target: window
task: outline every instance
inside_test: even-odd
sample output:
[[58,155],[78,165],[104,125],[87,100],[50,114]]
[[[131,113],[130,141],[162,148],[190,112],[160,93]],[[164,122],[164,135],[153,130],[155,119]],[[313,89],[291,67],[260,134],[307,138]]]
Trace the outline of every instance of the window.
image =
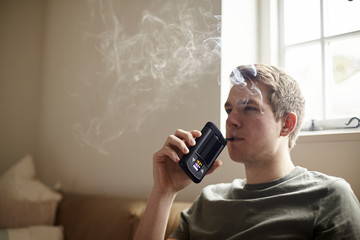
[[[360,89],[360,20],[358,14],[360,10],[360,0],[279,0],[278,5],[279,19],[279,65],[285,68],[287,72],[298,80],[306,100],[306,108],[304,128],[314,129],[346,127],[345,123],[352,117],[360,117],[360,102],[357,96]],[[349,126],[359,125],[359,119]]]
[[257,8],[256,1],[250,0],[222,0],[222,19],[221,46],[221,88],[220,117],[220,128],[223,133],[225,133],[225,123],[227,116],[226,112],[224,110],[224,104],[226,101],[230,87],[229,75],[236,66],[244,64],[252,64],[257,62],[256,56],[257,56]]
[[[360,124],[356,119],[348,126],[344,125],[353,117],[360,118],[360,101],[357,95],[360,90],[360,20],[358,14],[360,10],[360,0],[261,0],[257,1],[249,0],[222,0],[222,62],[221,109],[225,101],[229,87],[229,73],[236,65],[260,62],[282,66],[287,72],[298,80],[306,100],[305,122],[302,129],[321,129],[354,127]],[[222,108],[221,115],[221,126],[224,126],[226,115]]]

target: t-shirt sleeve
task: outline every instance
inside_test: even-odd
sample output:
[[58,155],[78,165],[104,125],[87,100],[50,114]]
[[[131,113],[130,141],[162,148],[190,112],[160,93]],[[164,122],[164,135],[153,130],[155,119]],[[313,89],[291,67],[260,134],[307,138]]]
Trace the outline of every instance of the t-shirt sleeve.
[[169,238],[173,238],[181,240],[185,239],[189,239],[189,228],[187,220],[185,216],[188,215],[188,208],[181,213],[180,219],[180,223],[176,230],[172,233],[170,234]]
[[198,214],[197,210],[201,205],[203,196],[204,195],[200,194],[189,208],[182,211],[180,217],[180,221],[179,225],[176,230],[172,233],[170,234],[169,238],[173,238],[181,240],[186,240],[190,239],[190,228],[192,227],[190,221],[197,216],[193,216],[197,214]]
[[329,185],[327,194],[322,200],[319,207],[315,226],[315,232],[316,240],[320,240],[324,239],[328,240],[355,239],[360,240],[360,207],[359,202],[348,183],[342,179],[338,179]]

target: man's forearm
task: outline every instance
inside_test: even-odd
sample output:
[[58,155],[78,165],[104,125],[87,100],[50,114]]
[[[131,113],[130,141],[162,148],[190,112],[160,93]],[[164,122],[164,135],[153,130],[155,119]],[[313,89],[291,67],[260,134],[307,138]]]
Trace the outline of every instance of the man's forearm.
[[134,238],[136,240],[140,240],[144,239],[151,240],[163,240],[165,236],[165,233],[170,211],[172,205],[176,195],[176,193],[162,193],[152,190],[152,191],[148,200],[146,208],[140,222]]

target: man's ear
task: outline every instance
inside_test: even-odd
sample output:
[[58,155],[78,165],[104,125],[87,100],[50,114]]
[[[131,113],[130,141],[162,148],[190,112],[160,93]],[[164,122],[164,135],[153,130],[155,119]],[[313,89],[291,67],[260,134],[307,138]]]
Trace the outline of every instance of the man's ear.
[[283,119],[282,127],[280,135],[283,136],[288,136],[293,130],[296,125],[297,121],[297,115],[295,113],[291,112],[287,114]]

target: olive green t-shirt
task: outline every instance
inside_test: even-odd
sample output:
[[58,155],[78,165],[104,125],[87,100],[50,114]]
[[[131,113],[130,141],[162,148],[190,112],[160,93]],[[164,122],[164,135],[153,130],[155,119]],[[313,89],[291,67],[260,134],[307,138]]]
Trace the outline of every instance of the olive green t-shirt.
[[256,240],[281,239],[291,240],[300,239],[324,239],[328,240],[335,239],[360,239],[360,205],[349,184],[343,179],[329,176],[318,172],[310,171],[301,167],[296,167],[289,175],[274,181],[262,184],[246,184],[246,180],[237,179],[230,183],[211,185],[203,189],[201,194],[190,208],[182,212],[180,225],[171,237],[179,239],[205,239],[209,240],[236,239]]

